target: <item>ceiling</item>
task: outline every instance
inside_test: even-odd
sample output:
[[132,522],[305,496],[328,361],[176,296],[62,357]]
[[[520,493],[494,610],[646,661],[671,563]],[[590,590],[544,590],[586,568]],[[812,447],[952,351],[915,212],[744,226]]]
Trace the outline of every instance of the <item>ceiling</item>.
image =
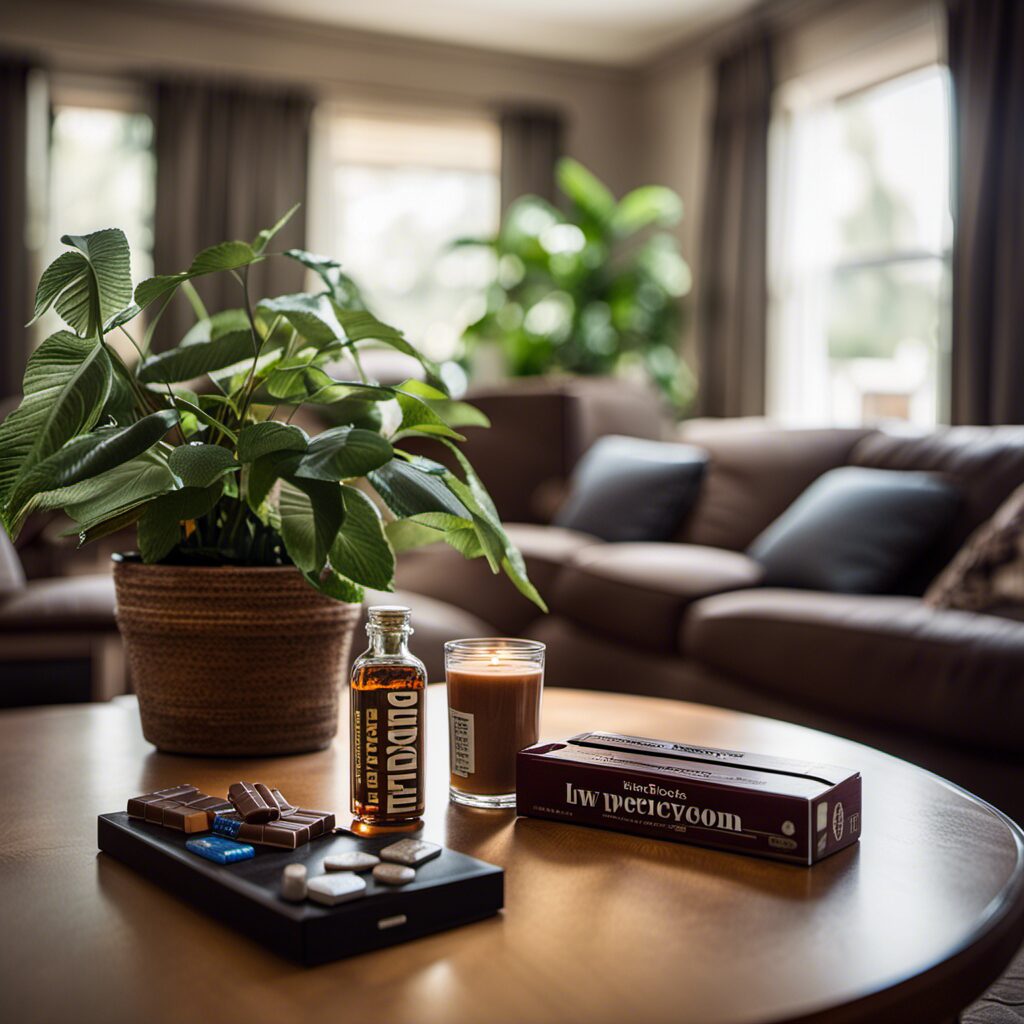
[[638,63],[696,34],[725,22],[754,5],[755,0],[371,0],[184,0],[190,4],[259,12],[364,30],[540,56],[621,65]]

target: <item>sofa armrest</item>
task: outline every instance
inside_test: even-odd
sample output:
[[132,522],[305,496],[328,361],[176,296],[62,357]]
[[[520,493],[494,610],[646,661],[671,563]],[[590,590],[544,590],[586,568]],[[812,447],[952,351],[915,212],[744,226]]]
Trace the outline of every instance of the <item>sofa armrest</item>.
[[928,735],[988,750],[995,749],[1021,754],[1024,744],[1024,624],[990,615],[931,609],[917,598],[828,594],[767,588],[710,597],[693,605],[680,633],[684,652],[706,666],[766,692],[783,695],[803,705],[913,733]]
[[[401,589],[435,598],[465,610],[492,624],[502,635],[515,636],[522,632],[525,626],[542,614],[538,608],[520,594],[504,574],[494,575],[484,559],[467,560],[442,542],[403,554],[398,560],[396,582]],[[510,538],[523,555],[529,576],[541,595],[549,602],[555,578],[576,552],[602,542],[591,536],[562,528],[529,524],[508,524],[506,528]]]
[[552,607],[560,616],[588,629],[630,645],[664,653],[675,653],[680,618],[691,603],[712,594],[758,586],[764,573],[760,565],[742,553],[688,544],[642,542],[606,544],[583,548],[572,557],[570,564],[559,576],[553,591]]

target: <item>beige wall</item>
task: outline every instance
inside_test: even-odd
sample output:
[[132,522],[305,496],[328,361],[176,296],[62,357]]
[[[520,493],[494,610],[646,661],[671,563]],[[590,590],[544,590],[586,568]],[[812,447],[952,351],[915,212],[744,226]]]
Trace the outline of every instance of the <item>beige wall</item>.
[[20,3],[0,3],[0,47],[34,53],[60,69],[150,75],[162,72],[186,72],[301,84],[325,96],[461,109],[490,109],[504,103],[555,105],[563,110],[568,120],[568,150],[621,192],[639,183],[643,128],[638,119],[641,75],[633,70],[525,57],[319,26],[253,14],[244,18],[213,9],[138,0],[32,0]]

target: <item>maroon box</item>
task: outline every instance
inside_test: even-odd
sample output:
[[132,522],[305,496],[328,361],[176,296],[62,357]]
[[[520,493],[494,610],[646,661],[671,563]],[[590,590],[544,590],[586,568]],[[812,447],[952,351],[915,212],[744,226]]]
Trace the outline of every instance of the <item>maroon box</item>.
[[711,847],[809,865],[859,840],[861,829],[861,777],[857,771],[834,766],[602,732],[588,732],[561,742],[541,743],[517,754],[517,814]]

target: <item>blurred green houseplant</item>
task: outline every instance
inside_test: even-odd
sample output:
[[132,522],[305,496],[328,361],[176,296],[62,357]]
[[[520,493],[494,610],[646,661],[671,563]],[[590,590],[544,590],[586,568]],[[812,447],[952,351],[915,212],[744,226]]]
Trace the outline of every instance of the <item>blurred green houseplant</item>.
[[690,290],[690,272],[669,229],[681,219],[682,203],[675,191],[656,185],[639,187],[617,201],[607,187],[579,163],[566,157],[557,166],[557,184],[565,199],[566,213],[535,195],[522,196],[511,205],[495,239],[464,239],[456,244],[486,246],[496,254],[496,277],[488,289],[486,311],[464,332],[468,362],[472,365],[476,348],[487,343],[500,345],[508,373],[514,376],[533,376],[557,371],[589,375],[644,370],[678,411],[685,408],[693,396],[693,378],[679,356],[683,296]]

